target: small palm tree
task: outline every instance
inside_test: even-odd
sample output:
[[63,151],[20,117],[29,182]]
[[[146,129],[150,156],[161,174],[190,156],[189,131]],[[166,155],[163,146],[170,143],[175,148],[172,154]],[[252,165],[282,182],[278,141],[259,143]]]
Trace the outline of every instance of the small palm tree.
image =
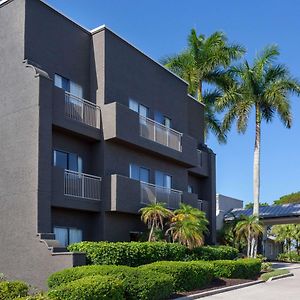
[[250,257],[256,257],[256,250],[255,248],[257,244],[256,241],[259,236],[259,235],[263,234],[264,230],[264,228],[258,217],[254,215],[248,217],[246,216],[241,217],[241,219],[236,225],[235,230],[238,239],[244,239],[244,237],[247,241],[247,256]]
[[170,227],[166,233],[170,233],[174,241],[176,241],[186,246],[190,249],[204,244],[204,234],[208,232],[207,226],[208,222],[205,216],[205,213],[196,208],[186,204],[181,204],[180,208],[174,211],[174,215],[171,219]]
[[288,224],[290,225],[274,225],[272,228],[271,232],[275,237],[277,242],[284,242],[285,244],[287,253],[290,253],[291,251],[292,241],[295,240],[296,240],[296,235],[297,237],[299,227],[297,225],[293,224]]
[[154,239],[154,230],[163,230],[164,224],[164,220],[171,217],[173,214],[170,210],[166,208],[164,203],[152,203],[147,206],[140,209],[141,215],[141,220],[147,225],[150,230],[149,234],[148,241],[153,241]]
[[[165,66],[189,83],[188,92],[196,97],[198,101],[205,104],[205,135],[207,136],[209,131],[213,132],[221,143],[226,142],[226,135],[222,129],[221,122],[216,118],[215,111],[215,102],[217,98],[221,96],[221,89],[226,86],[227,78],[224,68],[227,68],[233,60],[239,59],[245,52],[244,48],[237,44],[229,44],[227,38],[223,32],[216,32],[207,38],[203,35],[198,35],[193,28],[188,38],[188,48],[180,54],[168,57],[162,61]],[[213,84],[215,88],[207,91],[203,91],[203,83]]]

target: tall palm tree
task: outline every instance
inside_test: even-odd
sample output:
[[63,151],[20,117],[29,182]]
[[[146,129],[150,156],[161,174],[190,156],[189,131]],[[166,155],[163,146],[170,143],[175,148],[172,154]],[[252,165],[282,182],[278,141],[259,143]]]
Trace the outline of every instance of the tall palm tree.
[[[205,104],[205,122],[206,126],[205,131],[206,137],[209,131],[213,132],[221,143],[226,142],[226,135],[222,130],[221,122],[216,117],[214,104],[216,100],[221,94],[221,90],[225,85],[227,78],[224,68],[227,68],[233,60],[239,59],[245,53],[245,49],[241,46],[237,44],[230,44],[225,34],[221,32],[216,32],[206,38],[204,35],[197,35],[196,30],[192,29],[188,39],[188,46],[186,50],[176,55],[168,57],[162,61],[165,66],[189,83],[188,92],[196,97],[198,101]],[[213,84],[215,88],[205,91],[203,89],[203,83]]]
[[156,230],[163,229],[164,225],[164,220],[171,217],[174,214],[170,210],[166,208],[164,203],[152,203],[147,206],[140,209],[141,215],[141,220],[147,225],[150,230],[149,234],[148,241],[153,241],[153,236],[154,230]]
[[235,230],[238,239],[244,239],[244,237],[247,241],[247,256],[250,257],[256,257],[256,249],[255,251],[256,244],[255,242],[259,236],[259,235],[263,234],[264,230],[264,228],[258,217],[254,215],[250,216],[245,216],[241,217],[241,219],[236,225]]
[[207,225],[208,225],[208,221],[205,216],[205,213],[198,209],[186,204],[181,204],[179,209],[175,210],[174,213],[175,214],[171,219],[170,227],[166,233],[170,233],[173,237],[173,241],[177,241],[182,244],[190,248],[203,245],[204,243],[204,234],[208,232]]
[[260,55],[256,56],[252,65],[245,61],[237,66],[231,67],[229,72],[232,76],[234,80],[227,82],[228,86],[224,95],[218,99],[218,108],[222,111],[227,110],[224,119],[224,129],[229,130],[233,122],[236,120],[238,133],[245,133],[251,113],[254,109],[255,123],[255,135],[254,152],[253,175],[253,191],[254,203],[253,214],[258,217],[259,213],[260,181],[261,124],[264,119],[267,122],[271,122],[276,112],[287,129],[291,127],[292,120],[289,97],[291,93],[300,94],[300,86],[298,81],[290,76],[289,72],[286,66],[275,62],[279,55],[278,47],[273,45],[265,48]]

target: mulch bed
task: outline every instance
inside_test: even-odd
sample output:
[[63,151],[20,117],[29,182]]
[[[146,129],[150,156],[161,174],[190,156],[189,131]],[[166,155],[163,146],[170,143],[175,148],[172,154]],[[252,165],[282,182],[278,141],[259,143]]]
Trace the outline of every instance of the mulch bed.
[[195,290],[187,292],[182,292],[175,294],[172,295],[170,299],[175,299],[181,297],[203,292],[209,291],[222,288],[236,285],[244,283],[256,281],[257,280],[241,279],[236,279],[223,278],[219,279],[214,279],[209,285],[204,288],[199,290]]

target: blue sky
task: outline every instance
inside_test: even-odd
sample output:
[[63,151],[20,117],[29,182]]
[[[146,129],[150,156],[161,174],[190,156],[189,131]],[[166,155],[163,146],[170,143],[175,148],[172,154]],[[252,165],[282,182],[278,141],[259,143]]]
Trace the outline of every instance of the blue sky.
[[[268,44],[274,43],[279,45],[281,52],[280,61],[288,65],[293,75],[300,78],[300,63],[299,56],[300,36],[299,32],[300,24],[300,0],[253,0],[249,1],[231,0],[213,0],[209,1],[199,0],[184,1],[180,0],[80,0],[48,0],[47,2],[88,29],[92,29],[100,25],[104,24],[129,41],[153,58],[157,60],[166,55],[181,51],[186,45],[186,37],[192,27],[207,35],[218,30],[226,32],[229,40],[243,44],[247,49],[246,59],[251,60],[257,51]],[[272,124],[263,125],[262,138],[261,189],[261,202],[271,202],[285,194],[300,190],[300,99],[293,97],[292,104],[294,119],[293,127],[289,130],[284,128],[277,118]],[[252,171],[254,140],[254,123],[251,119],[246,135],[238,135],[234,127],[228,138],[228,145],[218,145],[214,137],[209,138],[208,143],[217,155],[217,192],[244,200],[248,203],[252,198]]]

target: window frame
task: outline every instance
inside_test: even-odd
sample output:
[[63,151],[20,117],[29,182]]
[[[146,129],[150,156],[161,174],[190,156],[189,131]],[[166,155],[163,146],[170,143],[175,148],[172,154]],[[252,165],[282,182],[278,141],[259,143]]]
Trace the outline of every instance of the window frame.
[[[172,190],[173,188],[173,176],[168,173],[166,173],[163,171],[159,170],[155,170],[155,185],[161,187]],[[163,185],[161,185],[157,184],[156,175],[157,173],[161,173],[163,176]],[[168,175],[169,178],[170,176],[171,184],[170,188],[166,186],[165,185],[165,179]]]
[[[66,230],[67,236],[67,241],[66,245],[62,245],[65,247],[69,246],[71,244],[70,242],[70,231],[72,230],[76,230],[81,232],[81,241],[83,241],[83,230],[79,228],[75,227],[60,226],[54,225],[53,228],[53,232],[55,235],[55,240],[56,238],[55,229],[61,229]],[[77,242],[73,242],[72,244],[75,243]]]
[[56,162],[55,156],[56,157],[55,153],[58,152],[63,153],[67,155],[67,166],[66,170],[75,171],[71,169],[70,168],[70,155],[76,155],[77,159],[77,171],[74,172],[83,173],[83,161],[82,156],[77,153],[69,152],[68,152],[64,150],[57,149],[53,149],[53,166],[61,168],[61,167],[55,164]]
[[[144,167],[145,166],[140,166],[136,164],[132,163],[130,163],[129,166],[129,178],[135,180],[139,181],[140,182],[150,183],[150,180],[151,172],[150,168]],[[141,171],[142,169],[147,171],[148,173],[148,182],[144,181],[141,180]],[[138,179],[137,179],[133,177],[132,176],[132,167],[136,167],[138,170]]]

